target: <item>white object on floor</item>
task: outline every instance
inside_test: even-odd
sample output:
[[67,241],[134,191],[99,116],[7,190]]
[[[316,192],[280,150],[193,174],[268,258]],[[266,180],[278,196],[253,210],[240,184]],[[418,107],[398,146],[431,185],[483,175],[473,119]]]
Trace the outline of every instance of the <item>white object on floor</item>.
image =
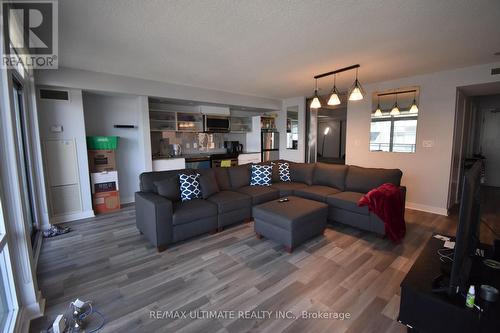
[[63,315],[61,314],[57,316],[52,326],[52,329],[53,333],[62,333],[65,331],[67,324],[66,326],[66,321]]
[[432,237],[445,241],[449,241],[451,239],[448,237],[444,236],[437,234]]
[[445,240],[444,246],[445,248],[454,249],[455,243],[456,242],[446,241]]

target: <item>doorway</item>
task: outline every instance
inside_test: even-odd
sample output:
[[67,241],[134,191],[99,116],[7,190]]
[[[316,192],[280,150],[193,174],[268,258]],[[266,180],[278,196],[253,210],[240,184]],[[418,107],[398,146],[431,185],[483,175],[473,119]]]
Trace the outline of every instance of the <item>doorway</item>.
[[306,161],[311,163],[320,162],[334,164],[345,164],[346,146],[347,104],[344,103],[336,106],[330,106],[322,102],[322,107],[317,109],[310,109],[310,100],[307,100],[306,125],[307,131],[306,135],[307,143]]
[[459,204],[463,182],[463,175],[476,161],[480,161],[483,167],[482,174],[482,207],[481,216],[483,224],[481,230],[487,228],[487,234],[491,231],[496,235],[500,234],[500,206],[498,206],[498,198],[500,198],[500,158],[500,82],[483,84],[457,88],[457,92],[451,175],[449,190],[448,210],[453,211]]
[[23,207],[26,217],[25,221],[27,230],[30,237],[32,246],[34,245],[36,237],[37,229],[35,218],[35,211],[33,205],[34,193],[33,188],[33,180],[29,171],[30,161],[29,143],[30,141],[30,133],[28,129],[28,116],[26,108],[25,91],[20,81],[13,75],[13,101],[15,114],[17,141],[19,143],[18,148],[18,153],[20,157],[19,161],[23,200]]

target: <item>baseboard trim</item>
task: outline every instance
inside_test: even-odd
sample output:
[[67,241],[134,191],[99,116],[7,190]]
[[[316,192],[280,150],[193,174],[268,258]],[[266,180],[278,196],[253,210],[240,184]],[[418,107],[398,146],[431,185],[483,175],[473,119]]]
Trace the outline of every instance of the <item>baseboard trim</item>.
[[121,199],[121,203],[124,204],[134,203],[135,201],[135,197],[133,196],[131,197],[129,197]]
[[406,202],[406,208],[435,214],[446,216],[448,216],[448,210],[444,208],[426,205],[415,203],[410,202]]
[[93,210],[89,210],[87,211],[86,211],[74,213],[62,215],[52,217],[50,222],[52,223],[50,224],[57,224],[61,223],[74,221],[89,218],[95,217],[94,211]]

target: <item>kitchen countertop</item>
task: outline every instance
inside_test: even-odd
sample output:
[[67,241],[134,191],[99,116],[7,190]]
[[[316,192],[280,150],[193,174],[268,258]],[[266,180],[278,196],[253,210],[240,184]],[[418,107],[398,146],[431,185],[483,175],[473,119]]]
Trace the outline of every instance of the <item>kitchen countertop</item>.
[[[212,153],[203,153],[187,154],[176,156],[156,156],[152,158],[153,160],[164,159],[200,159],[204,158],[209,159],[211,155],[217,155],[226,154],[223,152],[214,152]],[[243,154],[259,154],[262,152],[256,151],[245,151],[239,154],[245,155]]]

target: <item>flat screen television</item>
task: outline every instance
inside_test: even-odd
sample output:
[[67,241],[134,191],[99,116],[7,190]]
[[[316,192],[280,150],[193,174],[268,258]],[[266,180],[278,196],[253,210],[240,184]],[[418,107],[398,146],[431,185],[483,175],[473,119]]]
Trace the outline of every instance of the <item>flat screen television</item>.
[[473,258],[476,254],[476,250],[479,242],[479,232],[480,218],[481,186],[480,182],[482,165],[478,160],[464,175],[459,214],[459,219],[455,239],[455,244],[452,259],[451,272],[450,270],[448,294],[466,293],[468,289],[468,280],[472,265]]

